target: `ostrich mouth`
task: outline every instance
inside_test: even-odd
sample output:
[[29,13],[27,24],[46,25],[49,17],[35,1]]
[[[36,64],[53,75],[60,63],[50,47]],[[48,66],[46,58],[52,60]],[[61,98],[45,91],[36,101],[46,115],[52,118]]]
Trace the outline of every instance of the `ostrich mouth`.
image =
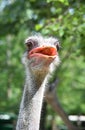
[[28,57],[30,58],[38,56],[37,57],[39,56],[45,58],[49,58],[47,57],[55,59],[54,58],[56,57],[57,53],[57,52],[56,48],[52,47],[38,47],[33,49],[29,52]]

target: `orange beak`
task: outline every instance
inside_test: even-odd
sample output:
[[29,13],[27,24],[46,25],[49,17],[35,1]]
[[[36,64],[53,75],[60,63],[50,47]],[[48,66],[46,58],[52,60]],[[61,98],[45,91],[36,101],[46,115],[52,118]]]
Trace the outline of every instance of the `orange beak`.
[[30,58],[36,55],[36,56],[41,55],[43,57],[54,57],[52,58],[56,57],[57,53],[57,52],[56,48],[52,47],[39,47],[32,49],[29,53],[29,58]]

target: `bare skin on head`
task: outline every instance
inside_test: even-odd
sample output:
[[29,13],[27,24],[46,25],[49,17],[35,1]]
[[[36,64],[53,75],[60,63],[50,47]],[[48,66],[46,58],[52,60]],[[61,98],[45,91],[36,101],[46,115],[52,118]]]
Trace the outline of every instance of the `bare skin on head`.
[[32,36],[28,38],[27,38],[25,42],[26,46],[27,46],[27,50],[23,56],[22,60],[25,66],[26,70],[26,81],[25,85],[22,99],[20,107],[19,117],[18,118],[16,130],[39,130],[40,116],[41,112],[42,104],[45,88],[46,85],[50,76],[49,72],[51,74],[54,69],[54,65],[57,65],[59,62],[58,52],[59,48],[59,43],[57,39],[50,37],[52,38],[44,38],[41,36]]

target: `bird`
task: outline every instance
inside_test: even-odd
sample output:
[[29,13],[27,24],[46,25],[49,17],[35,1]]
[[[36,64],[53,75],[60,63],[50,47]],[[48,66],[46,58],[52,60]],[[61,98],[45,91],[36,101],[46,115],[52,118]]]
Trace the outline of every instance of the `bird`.
[[19,113],[16,126],[16,130],[39,130],[41,113],[44,96],[45,91],[49,80],[56,68],[56,66],[58,66],[60,62],[60,60],[59,56],[58,51],[60,47],[60,45],[58,39],[54,37],[49,37],[38,35],[31,35],[33,36],[29,36],[25,41],[26,50],[22,57],[22,62],[24,65],[26,74],[25,83],[24,87],[21,101],[20,106]]

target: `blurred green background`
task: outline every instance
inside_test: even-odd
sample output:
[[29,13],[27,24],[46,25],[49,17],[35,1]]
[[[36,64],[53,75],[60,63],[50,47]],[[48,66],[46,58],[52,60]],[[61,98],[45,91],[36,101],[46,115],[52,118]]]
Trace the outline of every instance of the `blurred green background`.
[[[31,34],[40,33],[44,36],[50,36],[57,37],[59,40],[61,44],[61,49],[59,53],[60,55],[61,63],[56,72],[54,75],[53,79],[57,77],[59,81],[57,86],[57,90],[56,92],[57,94],[62,107],[68,115],[85,115],[85,1],[83,0],[0,0],[0,112],[7,113],[13,113],[17,115],[18,114],[21,97],[22,91],[23,90],[25,74],[23,65],[21,63],[21,58],[25,50],[24,41],[27,37],[31,35]],[[48,128],[49,124],[48,116],[58,118],[57,115],[48,104],[47,109],[47,116],[46,114],[47,122],[47,126]]]

